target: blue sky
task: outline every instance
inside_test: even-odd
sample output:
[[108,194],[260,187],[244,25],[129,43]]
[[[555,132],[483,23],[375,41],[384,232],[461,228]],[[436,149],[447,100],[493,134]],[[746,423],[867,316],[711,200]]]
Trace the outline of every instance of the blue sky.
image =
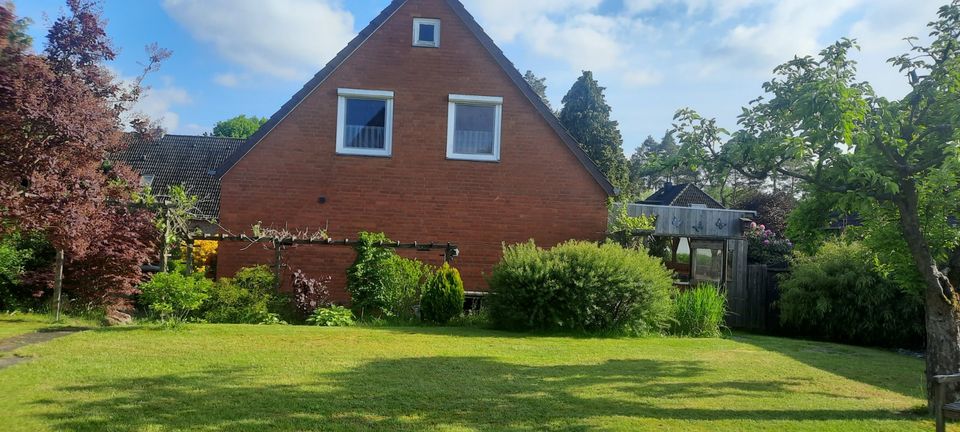
[[[690,106],[732,128],[739,108],[761,94],[760,85],[771,77],[772,68],[795,55],[813,54],[842,36],[858,38],[863,49],[858,55],[862,78],[871,82],[880,94],[897,98],[906,92],[905,80],[884,62],[905,50],[904,36],[923,36],[943,0],[607,0],[463,0],[467,7],[522,72],[529,69],[547,78],[548,94],[555,108],[582,70],[591,69],[606,90],[615,119],[620,122],[628,155],[649,135],[661,136],[670,127],[675,110]],[[144,57],[143,46],[155,41],[175,53],[148,82],[152,89],[137,109],[160,118],[170,133],[197,134],[211,130],[214,122],[241,114],[270,116],[387,4],[388,0],[105,0],[104,13],[109,22],[108,30],[121,54],[112,66],[122,78],[135,76]],[[18,15],[31,17],[38,50],[49,24],[63,9],[64,0],[14,0]]]

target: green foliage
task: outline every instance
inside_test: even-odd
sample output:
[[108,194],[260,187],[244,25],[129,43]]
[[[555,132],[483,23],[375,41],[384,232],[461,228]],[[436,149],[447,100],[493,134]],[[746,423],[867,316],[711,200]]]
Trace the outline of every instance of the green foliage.
[[213,136],[233,138],[246,139],[256,133],[258,129],[268,121],[267,117],[261,118],[254,116],[239,115],[239,116],[226,120],[218,122],[213,129]]
[[307,319],[307,323],[312,325],[326,327],[349,327],[355,324],[353,313],[350,309],[340,306],[334,305],[326,308],[319,308]]
[[382,233],[361,232],[358,236],[358,243],[355,247],[357,255],[353,264],[347,271],[347,290],[350,294],[354,309],[359,309],[361,320],[367,311],[371,312],[387,310],[386,285],[391,276],[388,272],[388,264],[394,253],[391,249],[376,246],[380,243],[388,243],[389,239]]
[[396,318],[402,321],[410,321],[416,319],[416,307],[420,301],[423,285],[431,276],[433,272],[429,266],[415,259],[408,259],[395,254],[386,259],[382,273],[384,277],[383,291],[384,311],[388,316]]
[[459,271],[445,263],[426,283],[421,301],[420,313],[423,320],[440,324],[446,324],[453,318],[459,316],[463,311],[465,296],[463,284]]
[[671,323],[669,333],[676,336],[695,337],[720,337],[725,326],[724,322],[727,311],[727,298],[725,292],[715,285],[707,284],[701,284],[694,288],[678,293],[674,300],[673,307],[673,319]]
[[529,70],[527,70],[524,76],[525,80],[542,100],[549,110],[553,111],[552,106],[547,96],[546,91],[547,91],[546,78],[539,77]]
[[612,203],[608,206],[611,219],[608,231],[612,233],[623,232],[632,233],[638,231],[653,231],[656,227],[656,217],[652,215],[629,216],[628,207],[625,203]]
[[660,259],[649,256],[645,251],[627,249],[615,244],[598,245],[587,242],[571,241],[547,250],[539,248],[532,242],[505,247],[502,261],[495,266],[489,280],[491,291],[487,304],[493,324],[500,328],[518,330],[559,330],[604,333],[646,334],[659,332],[667,328],[671,310],[672,274],[663,265]]
[[272,313],[271,306],[275,301],[274,288],[276,283],[275,274],[265,265],[241,269],[233,278],[224,278],[213,285],[210,291],[210,296],[203,310],[203,316],[210,323],[254,324],[268,323],[275,321],[276,315]]
[[40,270],[50,265],[52,251],[49,244],[41,234],[24,234],[14,230],[9,234],[0,237],[0,310],[33,309],[40,306],[40,300],[36,295],[39,288],[23,285],[22,277],[25,272]]
[[583,149],[615,187],[625,190],[629,188],[629,168],[623,149],[623,142],[618,123],[611,119],[611,108],[605,101],[604,90],[593,77],[592,72],[585,71],[569,91],[563,99],[563,107],[559,115],[559,119],[563,125],[580,144]]
[[213,282],[199,275],[186,275],[179,272],[164,272],[154,274],[151,279],[140,286],[141,293],[139,299],[140,303],[155,317],[163,321],[170,320],[180,322],[187,320],[192,313],[200,309],[204,302],[208,298]]
[[815,255],[797,254],[791,272],[780,283],[781,296],[780,303],[782,325],[806,336],[844,343],[904,347],[919,347],[923,341],[923,302],[919,292],[905,290],[892,279],[890,275],[878,266],[878,257],[861,243],[847,243],[835,241],[825,243]]

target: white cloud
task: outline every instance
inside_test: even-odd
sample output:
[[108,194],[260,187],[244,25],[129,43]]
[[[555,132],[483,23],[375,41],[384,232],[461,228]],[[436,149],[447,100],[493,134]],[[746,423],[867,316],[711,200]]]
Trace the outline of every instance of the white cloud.
[[603,1],[601,0],[467,0],[464,2],[469,10],[483,22],[485,30],[498,42],[513,42],[520,34],[530,32],[530,23],[534,21],[560,19],[588,12],[596,9]]
[[238,75],[231,73],[222,73],[214,76],[213,80],[215,83],[224,87],[235,87],[240,84],[241,79]]
[[722,67],[733,67],[751,72],[769,73],[773,67],[797,55],[815,55],[830,41],[823,40],[824,32],[834,26],[841,17],[861,4],[863,0],[782,0],[769,7],[757,22],[749,24],[742,22],[729,31],[711,55],[718,56]]
[[941,0],[915,0],[906,8],[900,0],[873,0],[862,18],[853,24],[850,33],[852,37],[857,39],[862,51],[855,57],[859,63],[860,77],[871,82],[878,94],[889,97],[899,97],[905,94],[909,89],[906,79],[898,70],[887,63],[887,59],[905,53],[910,47],[903,39],[909,36],[921,37],[921,41],[926,41],[929,31],[925,25],[936,17],[937,9],[945,3]]
[[211,44],[222,57],[247,68],[251,71],[285,79],[300,80],[314,73],[333,57],[354,35],[354,18],[337,0],[164,0],[163,8],[198,40]]
[[146,91],[138,102],[133,106],[133,111],[145,114],[153,120],[158,121],[165,130],[169,132],[173,132],[179,129],[180,115],[174,111],[175,107],[192,103],[192,99],[186,90],[175,86],[170,83],[166,83],[162,88],[151,88]]
[[625,85],[632,87],[643,87],[656,85],[662,83],[663,77],[660,73],[647,70],[639,69],[629,71],[623,74],[623,80]]

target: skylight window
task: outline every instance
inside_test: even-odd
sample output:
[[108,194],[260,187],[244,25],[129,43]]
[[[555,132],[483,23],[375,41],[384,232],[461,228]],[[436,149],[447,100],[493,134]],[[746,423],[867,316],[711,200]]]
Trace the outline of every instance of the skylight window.
[[413,45],[420,47],[429,47],[438,48],[440,44],[440,20],[436,19],[418,18],[414,18],[413,39]]

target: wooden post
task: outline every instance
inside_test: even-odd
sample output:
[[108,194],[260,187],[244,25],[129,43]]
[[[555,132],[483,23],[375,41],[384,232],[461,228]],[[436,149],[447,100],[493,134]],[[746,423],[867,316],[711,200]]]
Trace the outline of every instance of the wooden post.
[[193,255],[194,241],[192,237],[188,237],[186,241],[186,269],[187,275],[192,275],[194,271],[194,260]]
[[65,255],[62,249],[56,249],[55,267],[54,272],[55,272],[54,289],[54,300],[56,304],[55,321],[60,322],[62,292],[63,274]]
[[274,241],[275,249],[275,267],[274,271],[276,280],[275,283],[275,289],[278,294],[281,286],[282,262],[282,241]]
[[168,261],[170,252],[169,241],[171,228],[169,218],[169,207],[168,203],[165,203],[164,210],[164,229],[161,252],[160,263],[160,272],[164,273],[168,271]]

